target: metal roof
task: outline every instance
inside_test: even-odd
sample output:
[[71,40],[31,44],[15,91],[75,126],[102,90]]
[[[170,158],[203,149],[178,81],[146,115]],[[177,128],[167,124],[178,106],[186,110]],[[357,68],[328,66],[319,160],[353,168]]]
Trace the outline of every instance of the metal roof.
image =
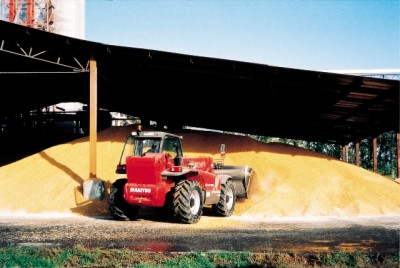
[[117,46],[78,39],[0,21],[0,74],[2,93],[0,100],[0,115],[25,112],[62,102],[74,102],[89,103],[89,61],[92,57],[97,62],[98,78],[98,107],[160,122],[169,126],[191,126],[251,134],[344,144],[357,141],[389,131],[399,132],[399,81],[352,75],[288,68],[230,60],[172,53],[147,49]]

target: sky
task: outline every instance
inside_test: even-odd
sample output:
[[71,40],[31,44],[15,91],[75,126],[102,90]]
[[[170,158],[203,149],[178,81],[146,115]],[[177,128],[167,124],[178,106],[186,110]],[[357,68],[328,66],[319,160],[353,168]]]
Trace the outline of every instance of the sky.
[[225,59],[299,69],[314,70],[359,70],[400,69],[400,0],[234,0],[86,0],[85,11],[85,39],[106,44],[171,52],[199,56]]

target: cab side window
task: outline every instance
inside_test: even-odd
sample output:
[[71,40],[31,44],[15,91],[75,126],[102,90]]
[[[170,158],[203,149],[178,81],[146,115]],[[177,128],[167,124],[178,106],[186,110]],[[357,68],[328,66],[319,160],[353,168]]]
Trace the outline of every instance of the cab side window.
[[180,140],[178,138],[172,137],[166,137],[164,140],[162,151],[164,153],[168,153],[173,158],[180,157],[182,156],[182,152]]

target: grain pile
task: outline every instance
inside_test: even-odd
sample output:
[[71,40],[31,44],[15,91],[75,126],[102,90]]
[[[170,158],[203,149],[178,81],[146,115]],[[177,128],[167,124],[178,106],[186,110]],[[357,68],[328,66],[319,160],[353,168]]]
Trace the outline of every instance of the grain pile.
[[[185,156],[208,156],[219,158],[219,148],[221,143],[226,144],[227,155],[225,163],[235,165],[249,165],[256,171],[256,177],[251,188],[251,198],[237,203],[235,212],[236,216],[248,216],[265,218],[319,216],[355,216],[400,215],[400,185],[393,180],[344,162],[307,150],[287,145],[275,143],[265,144],[246,137],[207,132],[183,131],[174,133],[184,136],[183,143]],[[89,178],[89,147],[88,136],[71,142],[52,147],[8,165],[0,167],[0,212],[11,212],[42,213],[47,212],[70,213],[88,216],[108,216],[107,196],[101,201],[85,200],[82,195],[82,183]],[[126,137],[132,130],[133,126],[127,127],[112,127],[99,133],[97,148],[97,177],[105,181],[107,192],[112,182],[119,177],[114,172]]]

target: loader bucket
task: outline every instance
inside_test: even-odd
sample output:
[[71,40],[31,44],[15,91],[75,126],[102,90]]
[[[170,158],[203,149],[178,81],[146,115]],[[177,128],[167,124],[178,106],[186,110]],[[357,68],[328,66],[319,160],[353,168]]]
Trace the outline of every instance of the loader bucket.
[[221,169],[216,169],[215,172],[217,174],[223,174],[228,175],[232,178],[236,194],[236,197],[243,197],[248,199],[250,196],[250,187],[255,174],[253,169],[251,167],[247,166],[233,166],[225,165],[220,168]]

